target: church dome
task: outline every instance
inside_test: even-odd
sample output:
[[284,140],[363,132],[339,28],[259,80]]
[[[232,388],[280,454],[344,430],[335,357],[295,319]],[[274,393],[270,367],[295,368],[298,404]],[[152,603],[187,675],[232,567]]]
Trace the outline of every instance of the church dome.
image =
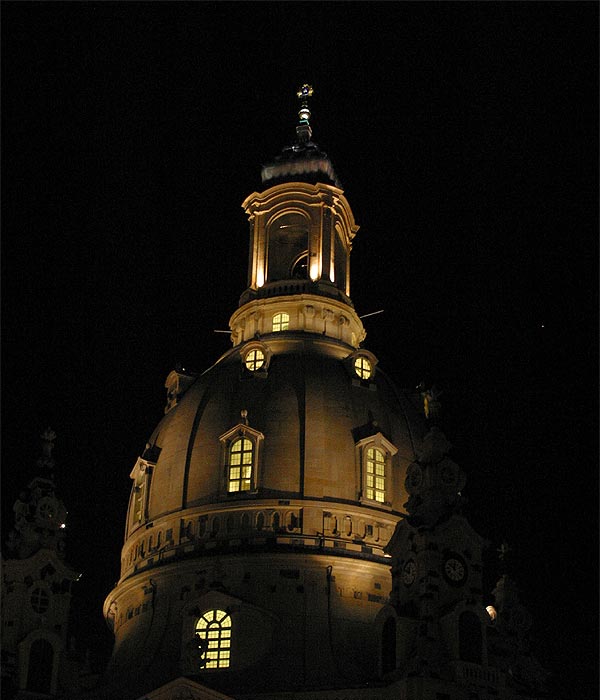
[[[378,667],[379,639],[391,586],[389,561],[384,551],[409,499],[403,482],[422,440],[422,422],[416,409],[380,369],[376,357],[362,345],[366,334],[350,298],[350,252],[358,227],[342,190],[328,179],[312,182],[313,164],[302,160],[303,147],[298,148],[293,170],[299,179],[274,178],[263,192],[252,194],[242,203],[250,221],[248,285],[230,319],[232,348],[198,377],[179,367],[166,377],[167,407],[134,467],[119,582],[105,602],[104,613],[116,639],[109,674],[117,685],[124,679],[153,688],[184,672],[220,689],[241,685],[273,691],[285,687],[344,687],[350,677],[356,683],[369,682]],[[299,146],[310,138],[305,92],[301,91]]]
[[[199,377],[163,418],[149,440],[149,447],[137,466],[151,469],[143,495],[134,488],[129,527],[130,537],[137,540],[137,523],[172,518],[173,514],[195,516],[209,504],[214,518],[242,510],[250,515],[268,502],[270,509],[280,501],[297,499],[345,503],[344,512],[356,508],[355,516],[378,518],[401,510],[407,496],[403,483],[405,471],[414,457],[414,441],[419,428],[412,407],[377,367],[373,355],[316,334],[280,331],[245,343],[225,354],[215,365]],[[247,477],[227,474],[233,469],[228,451],[239,439],[249,442]],[[386,462],[378,486],[367,482],[367,450],[377,448]],[[321,525],[320,514],[309,536],[315,537]],[[257,358],[265,357],[261,367],[248,369]],[[135,501],[145,499],[143,516]],[[352,528],[355,534],[360,530],[357,521]]]

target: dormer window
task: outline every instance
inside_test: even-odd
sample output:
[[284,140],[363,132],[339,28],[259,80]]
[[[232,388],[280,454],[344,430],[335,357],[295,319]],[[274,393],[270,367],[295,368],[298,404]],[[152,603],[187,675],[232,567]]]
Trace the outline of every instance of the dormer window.
[[246,355],[244,359],[244,363],[247,369],[253,372],[259,370],[264,366],[265,362],[265,356],[263,351],[259,349],[251,349]]
[[355,358],[354,363],[354,368],[356,373],[360,379],[369,379],[372,375],[372,365],[369,359],[362,355],[360,355]]
[[377,358],[370,352],[361,348],[350,354],[344,361],[346,368],[351,377],[354,385],[369,386],[374,383],[375,369],[378,362]]
[[272,354],[268,347],[263,343],[257,340],[253,340],[244,346],[240,351],[240,355],[244,368],[252,373],[265,374],[268,369],[269,364]]
[[289,326],[289,314],[285,313],[278,313],[273,316],[273,320],[272,327],[273,332],[279,332],[283,331],[288,330]]
[[[132,494],[130,502],[129,517],[130,528],[133,529],[147,520],[148,499],[152,472],[155,464],[146,459],[139,457],[129,477],[133,480]],[[154,448],[155,456],[160,450],[155,446]],[[151,446],[147,446],[145,454],[147,454]]]
[[225,492],[230,495],[256,493],[258,482],[258,474],[260,450],[264,437],[262,433],[251,428],[247,424],[247,410],[241,410],[243,422],[221,436],[224,474],[224,482],[223,487]]
[[356,444],[357,458],[359,462],[361,477],[361,502],[382,507],[390,508],[393,500],[392,458],[397,452],[397,448],[379,432],[361,440]]

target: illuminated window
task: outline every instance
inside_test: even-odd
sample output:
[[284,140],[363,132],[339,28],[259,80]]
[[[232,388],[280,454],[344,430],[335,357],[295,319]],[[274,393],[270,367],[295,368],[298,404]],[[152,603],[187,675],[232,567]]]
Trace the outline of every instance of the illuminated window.
[[39,587],[34,589],[31,595],[30,601],[33,609],[37,614],[42,614],[48,610],[50,602],[49,593],[44,589]]
[[246,355],[244,359],[244,363],[247,369],[251,371],[256,371],[263,367],[265,363],[265,356],[262,350],[258,349],[251,349]]
[[196,624],[196,632],[200,637],[204,651],[202,656],[204,668],[209,669],[228,668],[230,664],[232,619],[224,610],[209,610],[200,617]]
[[288,330],[289,326],[289,315],[286,313],[279,313],[273,316],[273,332],[278,332]]
[[370,360],[363,356],[357,356],[354,361],[354,368],[358,376],[362,379],[369,379],[372,375],[372,366]]
[[228,492],[233,493],[233,492],[248,491],[252,489],[252,481],[254,461],[254,446],[252,441],[246,437],[241,437],[234,440],[231,444],[229,450],[228,477]]
[[385,490],[386,472],[385,455],[382,451],[376,448],[368,448],[366,451],[366,466],[365,495],[367,499],[383,503],[385,502]]

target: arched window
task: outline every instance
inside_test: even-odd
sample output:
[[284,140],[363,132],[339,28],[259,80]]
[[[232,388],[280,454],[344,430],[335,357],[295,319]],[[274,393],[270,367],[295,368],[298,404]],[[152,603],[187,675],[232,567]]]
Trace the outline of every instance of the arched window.
[[228,613],[222,610],[214,609],[206,612],[199,618],[196,624],[196,632],[200,637],[204,651],[202,658],[205,662],[204,668],[209,669],[228,668],[230,664],[232,622]]
[[248,491],[252,489],[252,484],[254,461],[254,446],[252,441],[246,437],[240,437],[232,441],[229,448],[228,473],[228,493],[244,491]]
[[273,323],[272,328],[273,332],[278,332],[288,330],[289,326],[289,315],[286,313],[278,313],[273,316]]
[[481,623],[479,618],[473,611],[464,611],[459,618],[459,654],[462,661],[482,664],[482,638]]
[[291,274],[292,279],[308,279],[308,252],[305,252],[295,261],[292,267]]
[[27,690],[34,692],[50,694],[52,689],[52,675],[54,659],[54,653],[51,643],[45,639],[37,639],[32,643],[29,656],[29,660],[27,676]]
[[394,670],[396,666],[396,620],[392,617],[388,617],[383,625],[382,634],[382,673],[385,674]]
[[383,503],[386,501],[386,460],[385,455],[381,449],[371,447],[366,450],[365,489],[365,495],[367,499]]
[[309,243],[309,229],[310,223],[307,212],[289,211],[270,221],[267,230],[268,247],[267,252],[267,282],[272,282],[289,279],[290,273],[301,256],[306,253]]

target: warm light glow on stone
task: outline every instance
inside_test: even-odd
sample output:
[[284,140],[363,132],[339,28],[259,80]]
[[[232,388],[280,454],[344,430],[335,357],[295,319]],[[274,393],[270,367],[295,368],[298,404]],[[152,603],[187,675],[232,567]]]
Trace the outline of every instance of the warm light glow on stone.
[[312,281],[316,281],[318,278],[318,264],[316,260],[311,262],[310,267],[310,277]]
[[491,605],[490,605],[486,607],[486,610],[489,616],[492,621],[495,621],[497,617],[497,612],[495,608]]
[[259,288],[264,286],[264,272],[262,266],[258,268],[256,278],[256,284]]

